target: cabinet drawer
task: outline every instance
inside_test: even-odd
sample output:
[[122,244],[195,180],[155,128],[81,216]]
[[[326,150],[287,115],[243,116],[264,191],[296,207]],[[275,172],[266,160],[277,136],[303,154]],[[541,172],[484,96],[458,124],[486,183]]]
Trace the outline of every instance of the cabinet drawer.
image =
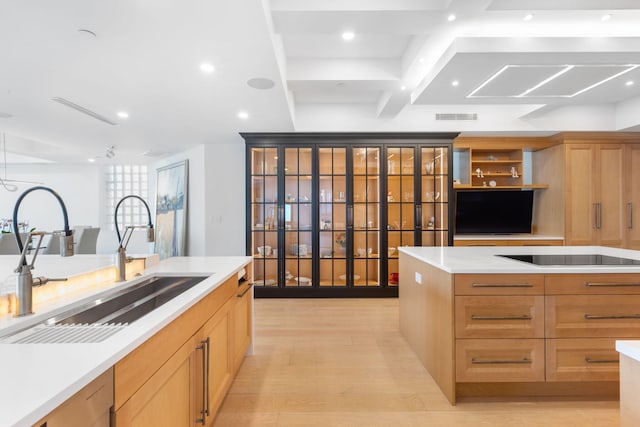
[[544,338],[544,296],[455,296],[455,326],[457,338]]
[[544,339],[458,339],[456,343],[456,382],[525,382],[544,381]]
[[615,348],[615,339],[592,339],[548,339],[546,348],[547,372],[547,381],[619,381],[619,355]]
[[547,317],[546,334],[548,338],[606,337],[629,338],[640,336],[640,295],[562,295],[546,297],[546,305],[545,309]]
[[455,295],[544,295],[544,275],[512,274],[501,274],[497,275],[489,274],[455,274]]
[[640,274],[573,274],[569,275],[547,275],[545,279],[545,289],[547,295],[578,294],[640,294]]

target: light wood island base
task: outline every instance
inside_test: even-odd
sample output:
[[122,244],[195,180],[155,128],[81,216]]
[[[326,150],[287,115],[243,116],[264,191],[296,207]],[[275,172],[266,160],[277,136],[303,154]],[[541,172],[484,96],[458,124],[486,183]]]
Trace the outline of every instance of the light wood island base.
[[493,274],[451,273],[401,251],[400,259],[399,314],[400,331],[452,406],[461,397],[505,398],[586,399],[614,400],[619,398],[619,384],[618,355],[615,350],[615,338],[634,339],[640,337],[640,320],[634,313],[640,301],[640,274],[633,273],[553,274],[546,273],[533,274],[497,273]]

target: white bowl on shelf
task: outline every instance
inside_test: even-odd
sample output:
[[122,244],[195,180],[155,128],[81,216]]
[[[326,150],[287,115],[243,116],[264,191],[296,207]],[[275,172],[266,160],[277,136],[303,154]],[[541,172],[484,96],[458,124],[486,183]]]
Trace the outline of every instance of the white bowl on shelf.
[[[340,280],[343,280],[341,281],[346,282],[347,276],[343,274],[339,276]],[[353,278],[355,282],[356,281],[360,279],[360,276],[356,274],[354,274]]]
[[305,286],[309,286],[311,283],[311,279],[307,277],[295,277],[294,280],[299,284],[297,285]]

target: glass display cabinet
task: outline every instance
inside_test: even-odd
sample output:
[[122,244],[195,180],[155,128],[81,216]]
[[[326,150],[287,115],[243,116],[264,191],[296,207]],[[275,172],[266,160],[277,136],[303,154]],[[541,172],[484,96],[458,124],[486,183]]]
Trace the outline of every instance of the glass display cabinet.
[[243,133],[247,148],[247,253],[254,257],[255,292],[257,297],[272,296],[398,296],[398,248],[402,246],[430,246],[451,245],[449,196],[452,190],[451,170],[453,134],[325,134],[321,133],[265,134]]

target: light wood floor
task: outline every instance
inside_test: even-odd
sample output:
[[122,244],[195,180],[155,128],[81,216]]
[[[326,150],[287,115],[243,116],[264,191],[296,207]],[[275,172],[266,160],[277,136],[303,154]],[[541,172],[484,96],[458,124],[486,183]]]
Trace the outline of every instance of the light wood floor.
[[255,303],[255,355],[246,358],[216,420],[215,427],[237,426],[323,426],[474,426],[493,426],[526,427],[557,426],[602,427],[619,425],[618,401],[593,402],[577,401],[465,401],[451,407],[399,333],[397,299],[257,299]]

